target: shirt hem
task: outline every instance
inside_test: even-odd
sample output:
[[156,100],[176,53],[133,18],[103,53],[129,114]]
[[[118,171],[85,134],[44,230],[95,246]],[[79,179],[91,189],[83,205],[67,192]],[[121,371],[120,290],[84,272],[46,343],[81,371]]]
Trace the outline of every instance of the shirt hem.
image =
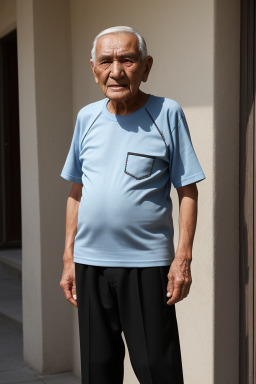
[[63,172],[59,175],[66,180],[76,182],[82,184],[83,184],[82,180],[79,178]]
[[203,172],[198,174],[185,178],[179,182],[177,183],[174,181],[172,182],[174,186],[176,189],[182,186],[188,185],[192,183],[201,181],[207,178]]
[[74,255],[73,262],[78,263],[92,265],[98,266],[129,267],[143,267],[158,266],[162,266],[171,265],[173,259],[170,258],[166,259],[149,260],[137,261],[124,261],[118,260],[120,261],[115,261],[100,259],[93,259],[75,256]]

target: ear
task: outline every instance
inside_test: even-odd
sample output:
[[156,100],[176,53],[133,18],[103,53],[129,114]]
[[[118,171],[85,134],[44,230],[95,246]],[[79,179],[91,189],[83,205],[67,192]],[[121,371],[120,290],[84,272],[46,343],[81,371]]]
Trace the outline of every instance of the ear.
[[96,83],[98,83],[98,78],[95,72],[95,67],[94,63],[92,59],[90,59],[90,63],[93,73],[95,80]]
[[145,82],[147,81],[149,73],[150,73],[151,68],[153,64],[153,57],[151,56],[147,56],[144,61],[143,67],[144,65],[144,70],[142,78],[142,81]]

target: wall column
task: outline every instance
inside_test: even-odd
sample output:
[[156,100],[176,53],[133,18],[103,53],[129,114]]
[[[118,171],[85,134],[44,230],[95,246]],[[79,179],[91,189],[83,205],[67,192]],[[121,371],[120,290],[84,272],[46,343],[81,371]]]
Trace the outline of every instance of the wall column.
[[66,157],[72,133],[72,91],[69,13],[69,2],[64,0],[47,0],[41,1],[25,0],[17,2],[18,54],[19,76],[20,124],[21,176],[22,204],[22,275],[24,360],[27,365],[41,373],[50,373],[70,370],[72,366],[72,311],[77,310],[68,303],[59,284],[61,277],[63,264],[62,259],[64,247],[66,197],[71,185],[62,181],[59,175]]

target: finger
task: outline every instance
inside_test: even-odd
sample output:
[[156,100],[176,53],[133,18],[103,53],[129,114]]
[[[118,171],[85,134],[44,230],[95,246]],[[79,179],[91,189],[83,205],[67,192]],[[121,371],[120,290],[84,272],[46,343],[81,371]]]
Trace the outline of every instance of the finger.
[[77,302],[75,298],[73,296],[72,289],[70,288],[70,284],[68,284],[63,287],[65,288],[63,288],[66,299],[73,305],[76,307],[77,307]]
[[70,283],[66,282],[64,283],[62,283],[61,287],[62,287],[64,294],[67,300],[69,300],[72,296],[71,294]]
[[186,286],[185,297],[187,297],[190,291],[191,286],[192,282],[192,279],[190,279],[187,284]]
[[72,297],[75,299],[73,300],[77,300],[76,287],[75,283],[74,285],[73,283],[72,290]]
[[66,298],[70,303],[76,307],[77,307],[77,302],[73,296],[72,289],[70,288],[70,284],[69,284],[62,289],[64,289],[64,293]]
[[180,300],[182,300],[187,297],[189,290],[189,281],[185,282],[184,282],[181,292],[180,296]]
[[77,307],[77,301],[72,297],[68,300],[73,306]]
[[179,301],[180,299],[180,298],[182,287],[180,284],[178,287],[177,285],[174,289],[172,296],[167,302],[168,305],[171,305]]
[[174,287],[174,282],[172,277],[169,277],[167,274],[168,278],[167,288],[167,292],[166,296],[169,297],[171,297],[173,293]]
[[77,306],[77,302],[76,301],[73,297],[72,293],[72,289],[70,287],[70,283],[67,283],[63,285],[62,286],[64,293],[65,297],[69,302],[75,306]]

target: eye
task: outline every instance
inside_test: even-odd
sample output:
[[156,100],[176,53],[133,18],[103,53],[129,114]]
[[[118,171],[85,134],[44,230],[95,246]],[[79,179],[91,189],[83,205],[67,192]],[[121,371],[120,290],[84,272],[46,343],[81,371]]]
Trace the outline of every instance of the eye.
[[132,63],[132,60],[128,59],[124,59],[124,62],[128,62]]

